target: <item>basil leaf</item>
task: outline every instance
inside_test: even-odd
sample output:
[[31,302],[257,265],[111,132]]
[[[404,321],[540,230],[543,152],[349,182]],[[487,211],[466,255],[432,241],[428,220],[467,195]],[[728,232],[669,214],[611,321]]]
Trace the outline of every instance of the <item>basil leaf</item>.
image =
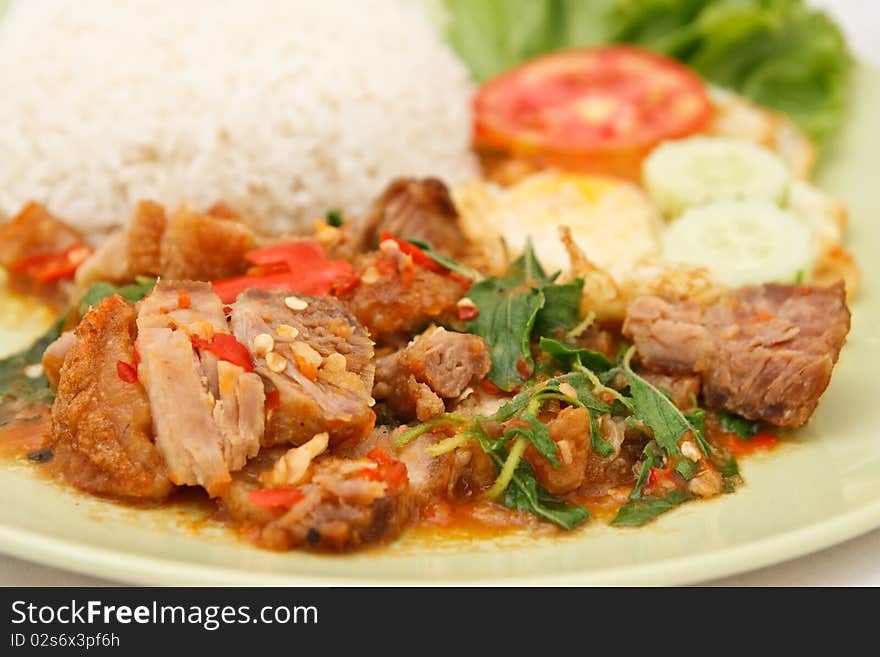
[[131,304],[138,301],[146,296],[156,284],[157,278],[138,277],[134,283],[120,287],[107,282],[99,282],[92,285],[81,298],[78,305],[78,311],[81,316],[86,314],[90,308],[96,305],[105,298],[118,294]]
[[47,347],[60,336],[67,316],[62,316],[50,328],[27,349],[4,358],[0,362],[0,401],[20,400],[27,402],[34,402],[42,400],[51,401],[54,396],[51,390],[45,372],[35,377],[29,377],[24,370],[29,366],[39,364]]
[[338,209],[331,209],[326,212],[325,216],[325,220],[328,225],[334,227],[341,227],[344,223],[344,217],[342,212]]
[[464,265],[453,258],[439,252],[429,243],[423,240],[413,239],[407,239],[406,241],[422,250],[430,259],[448,270],[459,274],[475,281],[483,279],[483,275],[477,271]]
[[[530,465],[523,458],[518,465],[501,501],[507,507],[518,511],[529,512],[543,519],[554,523],[565,529],[570,530],[586,522],[590,516],[589,511],[582,507],[568,504],[554,497],[539,484]],[[504,461],[503,457],[493,453],[492,455],[499,467]]]
[[591,412],[590,417],[591,446],[594,453],[603,458],[610,456],[614,451],[614,447],[602,438],[597,420]]
[[753,437],[760,431],[761,423],[758,421],[752,421],[732,413],[721,410],[715,411],[719,419],[722,429],[725,431],[734,433],[744,440],[749,440]]
[[493,279],[488,279],[472,286],[468,296],[480,310],[478,316],[467,324],[468,331],[484,338],[490,347],[491,367],[487,377],[501,389],[509,391],[520,385],[524,379],[518,365],[520,358],[530,372],[534,366],[530,346],[530,336],[537,314],[544,304],[544,294],[538,289],[527,289],[515,291],[507,291],[499,288]]
[[686,480],[690,480],[698,473],[699,469],[698,465],[688,459],[682,459],[672,468],[681,475]]
[[603,354],[584,348],[572,347],[552,338],[541,337],[539,343],[540,349],[568,367],[576,360],[582,365],[595,372],[603,372],[609,370],[614,364]]
[[705,423],[706,411],[698,408],[693,411],[685,415],[685,417],[694,429],[695,438],[702,452],[707,456],[711,454],[711,448],[705,437]]
[[652,429],[656,441],[670,456],[679,454],[678,442],[686,432],[698,433],[697,429],[671,401],[653,385],[632,371],[629,360],[625,359],[623,364],[629,383],[629,388],[633,403],[633,415]]
[[548,426],[540,422],[534,414],[526,412],[519,417],[520,421],[527,423],[529,427],[516,426],[507,430],[503,437],[504,443],[517,436],[525,437],[538,451],[541,455],[549,461],[554,468],[561,467],[557,457],[558,449],[556,444],[551,438]]
[[675,490],[663,498],[643,498],[631,501],[621,507],[611,524],[617,526],[639,527],[688,500],[689,496],[685,491]]
[[578,278],[569,283],[549,285],[543,288],[546,301],[536,320],[533,332],[539,336],[552,336],[572,329],[580,320],[580,306],[583,289],[583,279]]
[[658,452],[658,448],[655,442],[651,441],[645,447],[643,451],[644,458],[637,481],[628,499],[631,501],[641,499],[642,490],[647,482],[650,474],[650,470],[662,462],[662,456]]

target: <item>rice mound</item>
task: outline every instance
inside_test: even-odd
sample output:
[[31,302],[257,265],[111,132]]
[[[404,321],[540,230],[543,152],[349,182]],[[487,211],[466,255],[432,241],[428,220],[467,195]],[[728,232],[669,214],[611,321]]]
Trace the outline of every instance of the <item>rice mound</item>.
[[453,184],[470,178],[477,170],[469,149],[471,84],[466,70],[416,7],[394,0],[194,0],[16,0],[0,23],[0,217],[14,215],[26,201],[36,200],[87,231],[99,231],[124,223],[135,202],[146,197],[174,207],[185,202],[206,208],[220,199],[237,208],[255,228],[275,231],[302,228],[332,207],[360,213],[390,179],[399,175],[436,175]]

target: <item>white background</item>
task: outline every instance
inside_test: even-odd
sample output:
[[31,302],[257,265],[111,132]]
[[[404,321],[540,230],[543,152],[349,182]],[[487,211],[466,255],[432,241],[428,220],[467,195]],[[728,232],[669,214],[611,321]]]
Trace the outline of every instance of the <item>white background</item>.
[[[880,585],[880,529],[868,535],[815,554],[778,565],[711,583],[723,585],[770,586],[815,585],[838,586]],[[811,4],[825,8],[842,24],[854,52],[859,59],[880,66],[880,4],[874,0],[814,0]],[[0,556],[0,585],[41,586],[67,586],[108,584],[103,581]]]

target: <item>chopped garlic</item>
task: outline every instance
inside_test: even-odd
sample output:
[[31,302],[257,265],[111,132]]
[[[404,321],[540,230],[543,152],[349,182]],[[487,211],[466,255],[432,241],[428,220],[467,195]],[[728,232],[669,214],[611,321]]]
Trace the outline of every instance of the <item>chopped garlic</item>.
[[682,442],[680,448],[683,455],[690,460],[694,462],[701,461],[702,455],[698,447],[690,439]]
[[259,477],[260,483],[267,487],[288,486],[296,486],[305,480],[312,461],[327,449],[329,442],[329,435],[325,431],[316,435],[301,446],[290,449],[278,460],[270,471],[262,473]]
[[575,389],[571,384],[566,381],[559,385],[559,391],[567,397],[574,399],[578,399],[577,391]]
[[361,283],[369,285],[373,284],[379,281],[380,277],[380,274],[378,270],[375,266],[368,266],[360,277]]

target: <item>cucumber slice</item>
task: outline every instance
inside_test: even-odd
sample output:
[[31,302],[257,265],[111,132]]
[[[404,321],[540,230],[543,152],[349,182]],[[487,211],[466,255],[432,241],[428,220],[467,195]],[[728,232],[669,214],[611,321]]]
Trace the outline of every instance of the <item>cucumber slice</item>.
[[643,181],[645,187],[662,212],[668,216],[676,216],[688,208],[722,200],[761,200],[778,203],[784,202],[792,177],[784,161],[771,151],[751,143],[724,138],[700,136],[663,143],[647,157],[643,165]]
[[718,282],[733,287],[774,281],[795,282],[809,278],[815,253],[811,229],[795,215],[768,202],[756,201],[720,201],[709,205],[689,210],[668,225],[662,239],[664,256],[668,261],[706,267]]

